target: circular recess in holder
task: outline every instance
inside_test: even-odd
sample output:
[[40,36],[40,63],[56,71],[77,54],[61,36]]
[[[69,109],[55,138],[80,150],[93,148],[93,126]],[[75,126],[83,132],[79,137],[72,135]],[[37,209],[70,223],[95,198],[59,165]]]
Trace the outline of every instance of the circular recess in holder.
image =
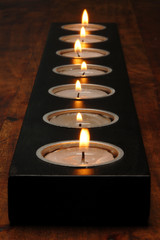
[[97,35],[90,35],[92,34],[87,35],[84,37],[80,37],[80,35],[76,34],[72,35],[68,35],[62,36],[58,39],[61,41],[71,43],[76,43],[74,42],[78,39],[81,41],[79,42],[86,43],[96,43],[103,42],[108,40],[108,38],[103,36]]
[[67,64],[69,65],[64,65],[58,66],[52,69],[52,71],[58,74],[69,76],[80,77],[100,76],[108,74],[112,72],[112,69],[108,67],[100,65],[91,64],[87,64],[87,69],[81,69],[81,64]]
[[80,31],[82,27],[86,27],[85,28],[87,32],[93,31],[97,31],[106,29],[106,26],[98,24],[94,24],[90,23],[88,24],[74,23],[75,24],[70,24],[62,25],[61,28],[66,30],[75,31]]
[[75,108],[71,109],[67,109],[59,110],[51,112],[48,113],[43,116],[43,120],[49,124],[62,127],[73,128],[90,128],[106,126],[113,124],[118,121],[119,117],[115,114],[111,112],[100,110],[95,109],[79,108]]
[[69,49],[64,49],[56,51],[56,54],[63,57],[70,58],[79,58],[81,59],[96,58],[108,56],[110,53],[107,51],[102,49],[90,48],[86,48],[82,49],[82,51],[78,53],[76,52],[75,52],[74,48],[67,48]]
[[50,88],[48,92],[52,95],[59,97],[73,99],[79,100],[90,99],[101,98],[110,96],[114,94],[115,92],[116,91],[112,88],[101,85],[95,84],[81,84],[81,90],[79,91],[75,90],[75,84],[66,84],[64,85],[59,85],[55,87]]
[[[37,157],[42,160],[49,163],[59,165],[71,167],[77,167],[82,168],[98,166],[103,165],[110,164],[119,160],[123,157],[124,153],[122,149],[112,144],[103,142],[95,141],[91,141],[89,142],[89,146],[87,148],[79,147],[79,141],[75,140],[71,141],[66,141],[51,143],[43,146],[39,148],[36,152]],[[86,159],[82,161],[82,156],[84,155]]]

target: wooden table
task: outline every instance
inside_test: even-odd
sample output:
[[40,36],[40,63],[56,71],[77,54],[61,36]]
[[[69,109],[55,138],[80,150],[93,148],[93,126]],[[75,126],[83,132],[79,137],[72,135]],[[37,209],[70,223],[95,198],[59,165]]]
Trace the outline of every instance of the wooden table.
[[[143,0],[104,0],[70,0],[66,1],[54,0],[40,0],[0,0],[0,67],[1,65],[0,77],[0,157],[0,239],[48,239],[52,239],[56,240],[65,239],[83,239],[128,240],[140,240],[160,239],[160,167],[159,163],[160,135],[160,50],[160,0],[151,1]],[[151,212],[148,227],[93,227],[79,226],[75,227],[69,226],[19,226],[13,227],[9,225],[7,203],[7,184],[8,172],[29,99],[34,81],[38,68],[48,32],[51,22],[69,22],[67,21],[79,22],[83,8],[87,8],[90,15],[90,22],[116,22],[118,25],[127,67],[139,121],[151,173]]]

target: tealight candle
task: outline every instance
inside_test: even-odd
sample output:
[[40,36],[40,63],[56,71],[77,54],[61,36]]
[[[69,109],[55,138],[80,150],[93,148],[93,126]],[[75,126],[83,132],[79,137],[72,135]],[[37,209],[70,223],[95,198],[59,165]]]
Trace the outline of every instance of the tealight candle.
[[52,71],[58,74],[70,76],[79,77],[99,76],[108,74],[112,72],[112,69],[108,67],[100,65],[89,64],[87,65],[83,64],[84,62],[81,64],[83,65],[79,64],[72,64],[59,66],[52,69]]
[[79,37],[80,39],[80,41],[84,43],[95,43],[107,41],[108,39],[107,37],[96,35],[89,34],[84,37],[86,38],[80,38],[78,34],[74,34],[76,35],[68,35],[60,37],[59,40],[70,43],[74,43]]
[[110,54],[108,51],[102,49],[90,48],[85,48],[80,51],[76,51],[72,48],[67,48],[69,49],[64,49],[56,51],[56,54],[64,57],[73,58],[81,58],[86,59],[91,58],[95,58],[107,56]]
[[85,43],[94,43],[103,42],[109,39],[103,36],[96,35],[86,34],[86,31],[84,27],[82,27],[80,33],[80,35],[76,34],[78,35],[74,34],[76,35],[69,35],[60,37],[59,40],[66,42],[74,43],[76,40],[80,38],[80,42]]
[[88,31],[96,31],[105,29],[106,27],[102,25],[98,24],[91,24],[87,23],[89,22],[88,18],[88,14],[86,10],[86,8],[83,12],[82,17],[82,24],[71,24],[63,25],[62,28],[66,30],[76,31],[80,31],[82,27],[86,27],[84,28]]
[[113,95],[115,92],[116,91],[112,88],[101,85],[95,84],[81,84],[81,89],[79,90],[77,89],[76,91],[76,84],[69,84],[61,85],[54,87],[50,88],[49,91],[50,94],[55,96],[65,98],[82,100],[85,99],[90,99],[106,97]]
[[38,149],[36,153],[37,157],[42,160],[49,163],[68,167],[76,167],[82,168],[91,167],[109,164],[113,163],[119,160],[123,157],[124,153],[122,149],[112,144],[103,142],[93,141],[89,141],[89,145],[88,147],[84,146],[80,146],[80,145],[79,141],[74,140],[72,141],[67,141],[51,143],[43,146]]
[[[43,116],[43,120],[48,123],[52,125],[61,126],[59,127],[78,128],[87,128],[100,127],[109,125],[113,124],[117,122],[119,118],[117,114],[107,111],[99,110],[95,109],[81,108],[75,108],[71,109],[65,109],[54,111],[48,113]],[[77,114],[80,113],[81,113],[82,119],[81,123],[80,125],[78,120],[77,122]]]

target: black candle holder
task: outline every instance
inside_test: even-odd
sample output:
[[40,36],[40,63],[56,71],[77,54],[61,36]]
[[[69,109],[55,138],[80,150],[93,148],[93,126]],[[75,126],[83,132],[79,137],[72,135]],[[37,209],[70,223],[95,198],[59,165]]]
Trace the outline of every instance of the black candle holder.
[[[92,77],[85,77],[81,78],[81,82],[87,84],[96,84],[106,86],[115,89],[115,93],[109,97],[94,99],[86,99],[80,100],[63,98],[57,97],[48,93],[49,89],[58,85],[71,84],[75,83],[78,78],[73,76],[68,76],[57,74],[51,70],[58,66],[70,64],[80,64],[82,59],[76,59],[64,58],[56,54],[57,50],[74,47],[72,43],[64,42],[59,40],[60,37],[71,34],[77,34],[61,28],[64,23],[53,23],[51,27],[46,45],[37,75],[19,138],[13,158],[9,173],[8,188],[9,217],[11,224],[63,223],[92,224],[146,224],[149,216],[150,200],[150,175],[133,100],[131,92],[127,73],[116,24],[113,23],[103,24],[106,28],[102,30],[94,32],[94,35],[99,35],[107,37],[108,41],[100,42],[93,44],[87,44],[87,47],[105,49],[111,53],[105,57],[85,60],[89,64],[93,64],[106,66],[112,69],[110,73],[105,75]],[[91,140],[111,143],[121,148],[124,152],[123,157],[119,160],[109,164],[92,167],[72,167],[53,164],[42,161],[36,154],[37,149],[46,144],[63,141],[78,140],[79,136],[79,129],[75,128],[68,128],[51,125],[43,121],[43,117],[45,113],[62,109],[69,109],[71,108],[83,108],[100,109],[106,111],[113,112],[119,116],[119,120],[113,124],[106,126],[90,129]]]

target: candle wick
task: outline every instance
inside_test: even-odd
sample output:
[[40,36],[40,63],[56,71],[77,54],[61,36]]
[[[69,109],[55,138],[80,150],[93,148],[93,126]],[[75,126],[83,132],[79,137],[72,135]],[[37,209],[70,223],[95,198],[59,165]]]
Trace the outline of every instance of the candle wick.
[[80,97],[80,93],[78,92],[77,94],[77,98],[79,98]]
[[78,51],[77,54],[79,58],[80,56],[79,52]]
[[82,75],[85,75],[85,72],[83,72]]
[[84,42],[83,38],[82,41],[83,42]]
[[81,125],[83,124],[79,123],[79,127],[83,126]]
[[82,155],[81,163],[84,164],[85,164],[85,152],[83,150]]

